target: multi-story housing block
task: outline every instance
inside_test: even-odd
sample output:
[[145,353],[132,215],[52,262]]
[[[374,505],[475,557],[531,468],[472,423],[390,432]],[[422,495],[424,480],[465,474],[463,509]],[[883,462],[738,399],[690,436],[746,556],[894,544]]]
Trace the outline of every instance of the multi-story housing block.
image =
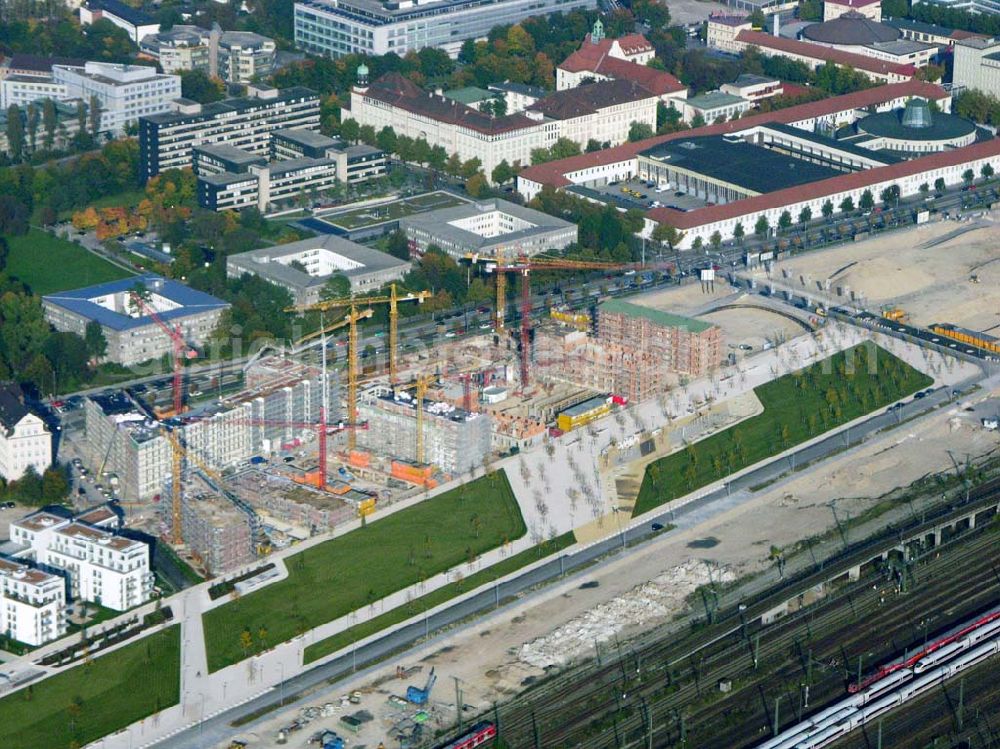
[[47,642],[57,639],[67,632],[67,624],[65,614],[65,582],[63,578],[8,559],[0,558],[0,632],[10,638],[30,646],[39,646]]
[[17,556],[32,559],[43,569],[63,574],[67,579],[71,596],[123,612],[152,598],[153,577],[150,566],[150,547],[146,543],[116,535],[109,530],[41,510],[11,524],[10,529],[11,542],[23,548]]
[[148,179],[167,169],[193,166],[193,148],[200,145],[223,144],[266,157],[270,153],[272,131],[284,128],[301,128],[319,130],[319,98],[315,91],[301,87],[292,87],[280,90],[268,87],[251,86],[247,97],[230,99],[206,105],[184,104],[174,112],[139,118],[140,174],[143,179]]

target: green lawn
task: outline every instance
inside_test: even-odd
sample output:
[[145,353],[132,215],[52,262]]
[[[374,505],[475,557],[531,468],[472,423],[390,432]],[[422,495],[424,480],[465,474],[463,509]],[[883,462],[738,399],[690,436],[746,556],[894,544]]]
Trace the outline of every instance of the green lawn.
[[[639,515],[897,400],[932,384],[932,379],[875,345],[868,343],[849,349],[830,358],[756,388],[756,393],[764,408],[763,413],[654,462],[647,467],[633,514]],[[855,365],[853,373],[848,365],[851,360]]]
[[180,673],[180,626],[174,626],[92,660],[90,664],[77,666],[0,700],[0,745],[6,749],[51,749],[55,747],[82,746],[178,702]]
[[316,660],[422,612],[427,611],[461,594],[475,589],[482,585],[490,583],[540,559],[556,553],[575,543],[575,535],[571,531],[535,547],[524,551],[472,575],[462,581],[448,584],[401,607],[396,608],[356,626],[306,647],[304,657],[306,663]]
[[329,224],[349,230],[396,220],[415,214],[463,204],[465,201],[444,192],[436,192],[416,196],[392,203],[353,210],[324,218]]
[[34,228],[25,235],[7,237],[9,252],[7,272],[22,281],[37,295],[44,295],[128,277],[130,273],[108,262],[76,244]]
[[[137,206],[146,196],[145,191],[140,189],[140,190],[117,193],[99,198],[88,204],[89,207],[93,207],[98,210],[103,208],[123,206],[130,208]],[[73,214],[79,209],[70,209],[59,213],[58,217],[60,221],[66,221],[71,219]]]
[[[389,594],[440,573],[525,534],[526,527],[504,472],[496,472],[413,506],[372,521],[367,525],[286,559],[290,577],[205,613],[204,624],[209,670],[214,671],[237,662],[259,650],[290,639],[300,633],[368,605]],[[252,636],[251,646],[245,651],[241,638],[246,631]]]

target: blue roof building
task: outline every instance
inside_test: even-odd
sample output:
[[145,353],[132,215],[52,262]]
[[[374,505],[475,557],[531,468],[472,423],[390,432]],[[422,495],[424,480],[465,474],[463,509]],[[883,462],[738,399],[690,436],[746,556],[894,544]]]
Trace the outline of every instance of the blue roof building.
[[[222,300],[173,280],[147,274],[42,297],[47,320],[58,330],[77,333],[83,337],[88,323],[95,321],[100,324],[108,344],[106,359],[127,366],[157,358],[173,350],[171,339],[149,313],[151,308],[162,321],[173,327],[179,326],[188,344],[197,347],[204,343],[215,329],[222,313],[230,305]],[[131,291],[143,290],[147,300],[144,306],[136,305]]]

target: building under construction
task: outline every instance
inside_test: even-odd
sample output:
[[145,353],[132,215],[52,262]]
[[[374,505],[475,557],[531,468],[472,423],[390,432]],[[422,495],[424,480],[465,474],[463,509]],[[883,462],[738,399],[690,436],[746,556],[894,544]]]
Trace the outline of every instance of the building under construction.
[[[182,536],[188,549],[201,560],[206,572],[213,575],[218,575],[249,563],[256,557],[255,529],[252,516],[232,502],[230,498],[217,491],[205,478],[193,470],[186,474],[181,509]],[[169,525],[170,512],[164,512],[164,517]]]
[[537,331],[535,341],[536,372],[542,380],[576,385],[598,393],[612,393],[633,401],[647,400],[668,389],[677,375],[702,376],[718,365],[721,357],[721,330],[716,326],[698,319],[683,317],[618,300],[612,300],[599,305],[595,337],[577,329],[567,332],[565,328],[547,325]]
[[[85,405],[85,420],[90,461],[95,470],[117,474],[122,484],[122,495],[130,501],[148,500],[161,493],[171,473],[171,446],[164,432],[165,427],[175,431],[189,452],[216,471],[245,462],[255,455],[273,453],[294,448],[315,436],[320,420],[319,412],[323,402],[322,375],[317,368],[281,359],[262,359],[247,372],[247,387],[236,395],[198,407],[178,416],[160,422],[145,402],[121,390],[89,397]],[[335,377],[329,373],[327,397],[332,413],[328,421],[337,419],[338,390]]]
[[[448,475],[455,476],[466,473],[483,464],[491,449],[491,421],[486,415],[467,411],[447,402],[423,399],[423,462]],[[359,446],[382,455],[390,455],[408,462],[417,462],[417,399],[411,394],[402,390],[394,392],[387,386],[376,386],[365,391],[361,396],[359,406],[359,419],[368,423],[368,429],[357,432]]]

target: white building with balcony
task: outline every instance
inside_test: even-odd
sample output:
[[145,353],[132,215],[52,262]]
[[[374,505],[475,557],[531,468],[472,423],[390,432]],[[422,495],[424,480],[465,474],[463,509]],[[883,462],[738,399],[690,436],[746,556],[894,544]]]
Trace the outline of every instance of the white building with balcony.
[[33,559],[41,568],[64,573],[68,581],[71,597],[93,602],[110,609],[124,611],[148,601],[152,597],[153,577],[150,566],[150,548],[146,543],[116,535],[105,529],[47,512],[37,512],[10,525],[10,541],[24,549],[18,556]]
[[0,558],[0,632],[8,637],[30,646],[39,646],[56,639],[66,633],[67,627],[65,615],[65,582],[60,576],[41,571],[7,559]]

